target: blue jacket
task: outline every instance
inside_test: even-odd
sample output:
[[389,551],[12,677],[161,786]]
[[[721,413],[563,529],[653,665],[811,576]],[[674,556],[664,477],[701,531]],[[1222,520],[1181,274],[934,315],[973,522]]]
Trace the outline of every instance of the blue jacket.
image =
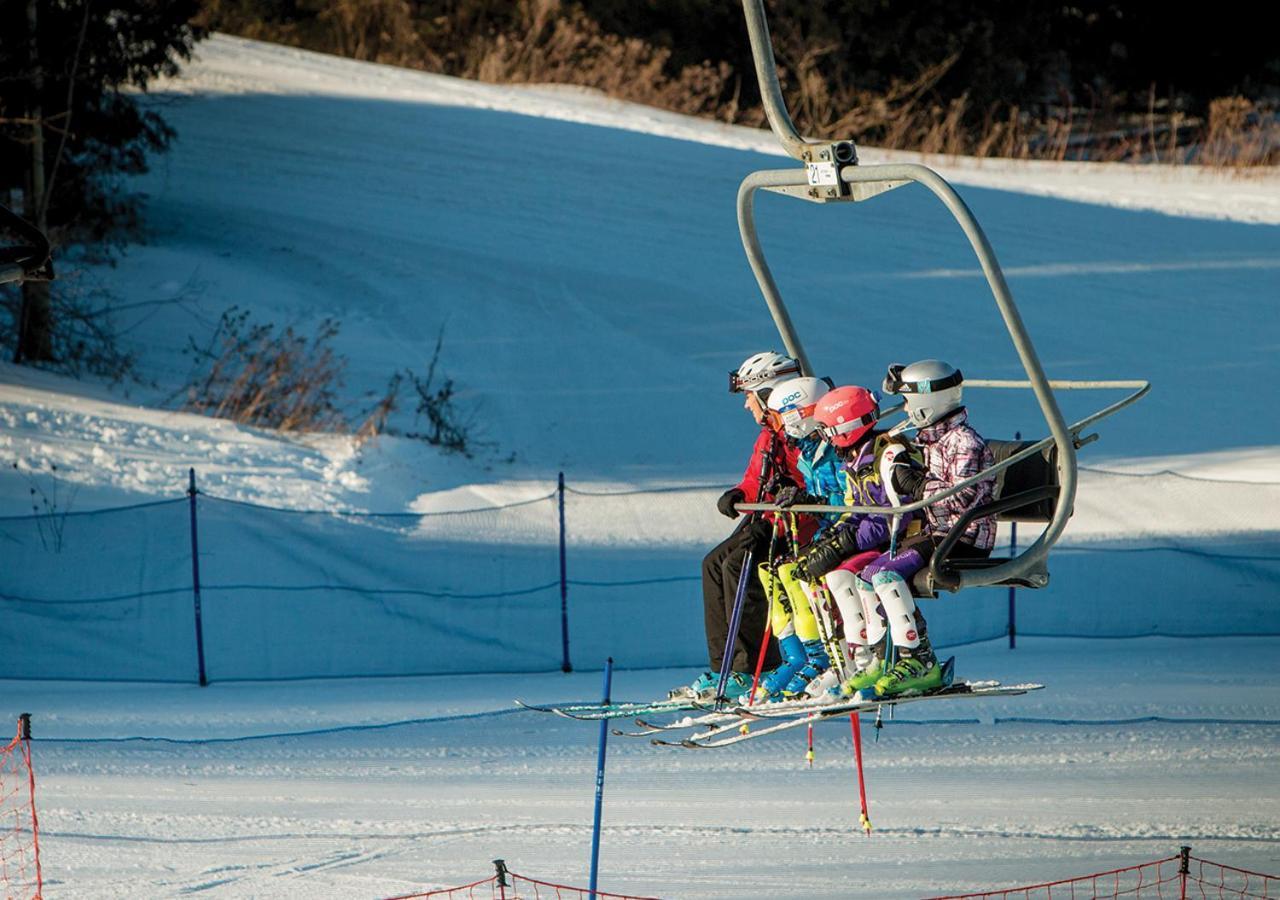
[[[846,501],[846,470],[834,447],[824,440],[809,437],[799,440],[800,456],[796,464],[804,479],[806,492],[821,498],[825,504],[835,506],[844,505]],[[831,514],[820,519],[817,534],[821,534],[834,524],[839,515]]]

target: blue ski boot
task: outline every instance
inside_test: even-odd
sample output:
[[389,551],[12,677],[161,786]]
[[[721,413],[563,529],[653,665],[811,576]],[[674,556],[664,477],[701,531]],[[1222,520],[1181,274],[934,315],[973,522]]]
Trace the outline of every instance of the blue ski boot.
[[782,689],[786,687],[793,677],[808,661],[803,642],[794,633],[778,639],[779,650],[784,660],[779,666],[762,675],[756,690],[755,703],[772,702],[782,699]]
[[830,668],[830,659],[820,639],[815,639],[803,642],[806,659],[805,665],[798,670],[782,691],[784,698],[789,699],[796,699],[804,696],[807,685]]
[[681,699],[696,699],[708,692],[714,695],[718,680],[718,673],[705,671],[689,685],[678,687],[668,692],[668,699],[674,700]]
[[[726,682],[724,690],[724,698],[731,703],[745,703],[750,693],[753,679],[750,675],[739,672],[731,672]],[[710,690],[714,698],[715,686]]]

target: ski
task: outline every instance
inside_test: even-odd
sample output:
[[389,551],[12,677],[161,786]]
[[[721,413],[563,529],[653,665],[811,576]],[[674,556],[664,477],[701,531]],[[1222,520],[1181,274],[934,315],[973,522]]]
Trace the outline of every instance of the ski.
[[643,737],[667,731],[673,731],[704,726],[712,726],[730,723],[740,723],[743,719],[784,717],[811,710],[824,708],[834,703],[843,701],[844,697],[821,697],[802,700],[773,702],[756,706],[731,706],[722,711],[710,711],[698,716],[687,716],[667,722],[655,722],[646,718],[636,717],[635,724],[641,730],[631,731],[613,729],[611,733],[617,736]]
[[[549,705],[532,704],[519,699],[514,701],[519,707],[533,711],[553,714],[566,718],[587,721],[597,721],[601,719],[628,718],[667,713],[691,712],[706,715],[730,715],[735,707],[726,705],[720,709],[716,708],[714,699],[679,698],[672,700],[659,700],[644,702],[619,702],[608,704],[592,703]],[[831,702],[831,698],[817,698],[795,701],[786,701],[768,704],[771,709],[778,709],[778,715],[822,706]],[[698,717],[687,718],[689,727],[701,724]],[[656,727],[656,723],[651,722],[641,727]]]
[[712,708],[702,701],[687,699],[641,702],[634,702],[603,704],[569,704],[554,706],[531,704],[518,699],[514,703],[527,710],[558,715],[562,717],[585,721],[597,721],[601,719],[630,718],[639,715],[648,715],[656,713],[694,711],[699,710],[705,711]]
[[951,686],[929,693],[836,703],[820,709],[790,717],[763,717],[782,719],[759,729],[743,731],[737,722],[677,741],[650,740],[654,745],[682,747],[690,749],[712,749],[727,746],[757,737],[851,714],[874,711],[880,707],[923,701],[953,698],[1021,695],[1045,687],[1034,683],[1009,685],[987,682],[974,685],[966,683]]

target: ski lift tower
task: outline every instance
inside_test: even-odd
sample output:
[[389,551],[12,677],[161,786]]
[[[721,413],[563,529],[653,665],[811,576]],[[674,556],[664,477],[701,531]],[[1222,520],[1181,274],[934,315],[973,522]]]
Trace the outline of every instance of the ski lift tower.
[[[893,507],[892,512],[905,514],[922,508],[984,479],[997,476],[997,496],[992,502],[969,512],[969,519],[992,514],[1004,519],[1043,522],[1046,528],[1036,540],[1015,557],[980,560],[947,560],[952,544],[943,541],[929,568],[917,576],[914,586],[920,596],[934,596],[936,590],[958,591],[969,587],[1008,585],[1036,588],[1048,585],[1047,556],[1072,514],[1077,482],[1076,450],[1098,438],[1096,434],[1080,437],[1083,429],[1140,399],[1151,388],[1147,381],[1068,381],[1047,379],[988,239],[966,204],[944,178],[923,164],[860,165],[854,140],[812,141],[801,136],[795,128],[782,95],[762,0],[742,0],[760,92],[770,127],[787,153],[803,167],[752,172],[741,184],[737,198],[738,223],[745,252],[787,352],[799,361],[804,375],[814,373],[768,265],[755,227],[755,194],[762,189],[819,204],[857,203],[872,199],[912,182],[926,187],[946,206],[962,229],[976,255],[1027,377],[1025,381],[965,379],[966,387],[1032,390],[1047,424],[1050,435],[1036,442],[995,442],[997,464],[929,499]],[[1133,393],[1072,425],[1063,419],[1054,390],[1124,389]],[[811,506],[791,507],[798,512],[860,512],[885,514],[886,508]],[[743,505],[739,510],[775,509],[771,504]],[[963,521],[952,529],[953,538],[963,531]]]

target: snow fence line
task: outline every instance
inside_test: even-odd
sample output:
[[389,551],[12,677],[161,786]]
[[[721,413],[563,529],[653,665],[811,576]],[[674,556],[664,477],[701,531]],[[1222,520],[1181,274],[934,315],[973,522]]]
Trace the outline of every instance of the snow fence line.
[[1280,877],[1250,871],[1194,857],[1189,846],[1182,846],[1176,855],[1127,867],[1044,883],[982,892],[939,896],[927,900],[976,900],[980,898],[1042,898],[1052,900],[1057,888],[1057,897],[1116,898],[1155,898],[1185,900],[1190,897],[1241,898],[1275,898],[1280,887]]
[[[436,674],[443,658],[455,674],[573,670],[570,639],[591,646],[592,664],[610,654],[626,667],[694,667],[706,653],[696,629],[684,629],[657,643],[644,628],[619,629],[641,609],[646,622],[683,621],[700,609],[701,534],[710,548],[727,528],[706,495],[722,486],[684,485],[612,491],[583,490],[567,485],[562,472],[553,491],[505,505],[421,513],[287,509],[204,494],[190,469],[186,496],[91,511],[52,510],[39,515],[0,517],[0,547],[22,564],[0,566],[0,605],[12,627],[0,631],[0,678],[199,682]],[[1187,585],[1227,581],[1240,587],[1241,608],[1223,623],[1222,635],[1274,635],[1274,615],[1266,595],[1280,580],[1280,532],[1264,531],[1243,539],[1157,539],[1154,546],[1081,545],[1055,548],[1052,565],[1056,583],[1072,586],[1065,603],[1049,589],[1018,608],[1012,588],[975,591],[929,603],[930,623],[939,647],[952,648],[1005,636],[1046,637],[1124,638],[1156,635],[1191,637],[1187,623],[1202,621]],[[661,495],[654,503],[635,502],[639,495]],[[1235,490],[1256,490],[1256,486],[1221,482]]]
[[435,889],[427,892],[398,895],[385,900],[418,900],[422,898],[488,898],[495,900],[536,900],[544,895],[542,889],[559,900],[598,898],[609,900],[659,900],[659,898],[620,894],[564,885],[526,877],[507,869],[504,859],[497,859],[493,861],[496,870],[493,876],[468,884],[450,888]]
[[[1190,897],[1241,898],[1275,898],[1280,887],[1280,878],[1209,861],[1191,855],[1191,847],[1183,845],[1175,855],[1126,867],[1048,882],[981,892],[938,896],[926,900],[977,900],[981,898],[1015,898],[1052,900],[1055,895],[1062,898],[1090,897],[1094,900],[1117,900],[1121,898],[1158,898],[1162,900],[1186,900]],[[610,900],[654,900],[658,899],[596,891],[532,879],[510,871],[502,858],[493,861],[496,870],[493,876],[463,885],[389,897],[384,900],[419,900],[423,898],[459,898],[501,900],[534,900],[543,896],[542,888],[555,898],[606,898]]]

